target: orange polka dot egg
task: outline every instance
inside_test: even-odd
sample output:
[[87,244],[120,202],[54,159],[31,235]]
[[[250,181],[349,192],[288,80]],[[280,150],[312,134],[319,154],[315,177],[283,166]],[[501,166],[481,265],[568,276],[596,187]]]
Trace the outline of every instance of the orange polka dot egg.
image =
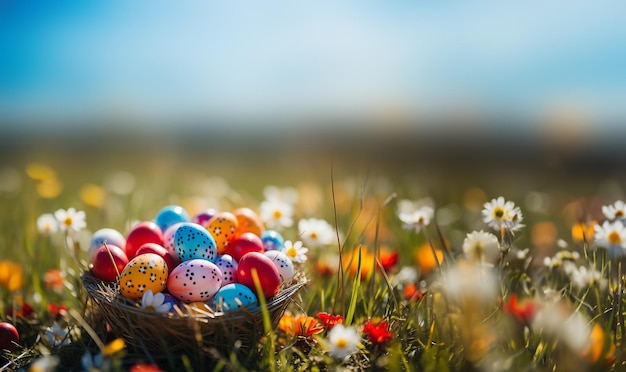
[[136,256],[124,267],[120,277],[120,291],[123,296],[130,299],[139,299],[143,297],[144,293],[151,289],[154,294],[163,291],[166,287],[168,276],[168,270],[166,262],[161,256],[151,253],[147,253]]

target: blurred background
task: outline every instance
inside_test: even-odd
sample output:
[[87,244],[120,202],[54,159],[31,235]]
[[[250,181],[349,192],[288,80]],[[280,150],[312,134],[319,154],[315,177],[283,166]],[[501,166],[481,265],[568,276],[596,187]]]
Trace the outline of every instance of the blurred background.
[[518,169],[575,172],[617,172],[623,170],[626,102],[626,9],[620,1],[527,1],[515,4],[498,1],[377,2],[363,1],[268,2],[146,1],[4,1],[0,2],[0,150],[3,163],[41,159],[87,163],[96,158],[123,163],[153,156],[187,158],[205,165],[223,158],[274,166],[287,159],[321,159],[324,168],[329,154],[348,159],[381,161],[386,167],[427,165],[451,170]]

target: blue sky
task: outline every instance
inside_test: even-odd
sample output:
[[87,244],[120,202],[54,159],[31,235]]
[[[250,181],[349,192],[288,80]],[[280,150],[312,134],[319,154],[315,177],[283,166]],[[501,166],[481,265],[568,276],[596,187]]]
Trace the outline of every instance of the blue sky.
[[206,1],[30,1],[6,0],[0,7],[0,113],[3,117],[88,118],[124,115],[156,122],[188,118],[236,118],[251,122],[258,118],[337,116],[365,118],[392,112],[416,118],[468,108],[492,115],[535,118],[561,106],[579,109],[596,124],[608,126],[626,118],[626,5],[619,1],[584,1],[570,0],[509,2],[497,1],[312,1],[257,2],[249,1],[210,2]]

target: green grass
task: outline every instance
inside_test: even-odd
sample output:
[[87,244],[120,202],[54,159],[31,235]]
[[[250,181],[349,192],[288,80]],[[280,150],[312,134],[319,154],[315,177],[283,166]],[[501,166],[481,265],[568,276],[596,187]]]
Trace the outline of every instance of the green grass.
[[[307,262],[302,266],[311,282],[300,292],[300,299],[287,310],[293,315],[317,316],[321,311],[342,316],[344,325],[359,330],[361,345],[343,361],[332,357],[328,349],[329,328],[312,335],[296,336],[280,328],[272,329],[268,316],[264,316],[265,335],[249,353],[202,353],[200,360],[192,350],[188,355],[156,354],[128,347],[106,354],[103,370],[126,370],[139,363],[149,363],[165,370],[266,370],[289,371],[314,370],[425,370],[429,371],[494,369],[533,370],[618,370],[624,367],[625,305],[622,261],[608,258],[605,251],[594,244],[592,237],[576,242],[569,231],[577,219],[601,219],[599,205],[612,203],[616,199],[602,187],[603,178],[578,183],[539,172],[533,180],[525,174],[517,178],[517,183],[497,172],[476,182],[460,173],[445,174],[441,171],[405,169],[323,162],[306,171],[292,163],[284,169],[234,163],[213,165],[196,160],[183,167],[160,159],[142,163],[98,163],[97,168],[81,163],[50,162],[63,186],[62,192],[52,198],[43,198],[37,190],[39,182],[25,173],[26,162],[16,162],[5,166],[19,176],[19,188],[0,191],[0,261],[16,263],[22,268],[24,283],[17,288],[9,288],[7,280],[0,281],[0,320],[14,324],[20,333],[19,345],[12,351],[0,352],[0,371],[28,368],[48,354],[56,359],[58,370],[82,370],[81,357],[88,351],[95,356],[118,337],[93,320],[87,295],[79,277],[88,267],[86,250],[91,231],[110,226],[125,234],[133,220],[151,220],[162,206],[179,203],[189,209],[214,207],[227,211],[244,206],[258,211],[265,186],[296,187],[302,199],[296,205],[294,220],[313,217],[325,219],[338,230],[337,240],[329,246],[309,249]],[[477,187],[484,191],[484,202],[501,195],[522,207],[525,227],[512,238],[512,251],[493,267],[497,291],[481,293],[486,278],[461,277],[461,283],[448,283],[444,279],[464,265],[462,244],[466,234],[475,230],[492,231],[464,198],[468,189]],[[71,207],[86,211],[87,228],[67,239],[61,231],[47,237],[37,231],[36,220],[40,215]],[[431,196],[441,223],[433,222],[418,233],[403,229],[397,215],[397,202],[402,199],[416,200]],[[567,243],[567,250],[580,253],[574,265],[599,272],[596,279],[578,286],[561,265],[550,269],[542,261],[559,251],[558,238]],[[429,253],[443,244],[447,249],[443,263],[421,273],[415,250],[430,242]],[[119,196],[107,188],[107,177],[119,169],[133,173],[136,183],[131,193]],[[394,338],[384,343],[373,342],[361,330],[367,319],[386,319]],[[317,265],[328,254],[339,255],[339,261],[347,267],[354,263],[355,274],[346,269],[322,276]],[[534,319],[528,322],[506,307],[513,293],[533,307]],[[99,185],[105,193],[103,205],[89,205],[80,196],[83,185]],[[52,268],[63,272],[63,287],[57,291],[48,288],[44,277]],[[45,331],[56,323],[67,332],[62,345],[48,342]],[[398,263],[383,271],[382,251],[398,252]],[[403,292],[409,284],[415,284],[423,293],[421,300],[408,301]],[[398,282],[397,273],[410,266],[419,272],[411,281]],[[49,304],[64,305],[69,311],[55,318],[48,309]],[[533,209],[532,197],[540,191],[550,202]],[[227,188],[219,190],[207,183],[211,177],[222,177]],[[539,224],[548,221],[554,229],[541,240]],[[554,319],[537,319],[542,310],[554,306]],[[297,226],[282,231],[286,239],[297,240]],[[578,203],[580,214],[564,214],[571,202]],[[528,258],[518,259],[513,253],[529,248]],[[20,314],[26,303],[33,308],[32,314]],[[450,295],[455,284],[464,291]],[[0,279],[17,273],[0,273]],[[577,327],[567,328],[578,319]]]

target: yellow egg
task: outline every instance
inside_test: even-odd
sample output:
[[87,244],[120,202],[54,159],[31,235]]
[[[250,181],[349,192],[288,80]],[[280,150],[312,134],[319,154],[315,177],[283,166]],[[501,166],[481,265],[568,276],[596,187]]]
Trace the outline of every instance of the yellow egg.
[[207,223],[206,228],[214,239],[218,250],[218,254],[223,254],[226,248],[234,236],[238,225],[238,221],[235,215],[229,212],[220,212],[211,218]]
[[154,294],[163,291],[166,286],[168,275],[168,270],[166,262],[162,257],[152,253],[147,253],[134,257],[124,268],[120,277],[120,291],[123,296],[132,299],[142,298],[145,292],[151,289]]

